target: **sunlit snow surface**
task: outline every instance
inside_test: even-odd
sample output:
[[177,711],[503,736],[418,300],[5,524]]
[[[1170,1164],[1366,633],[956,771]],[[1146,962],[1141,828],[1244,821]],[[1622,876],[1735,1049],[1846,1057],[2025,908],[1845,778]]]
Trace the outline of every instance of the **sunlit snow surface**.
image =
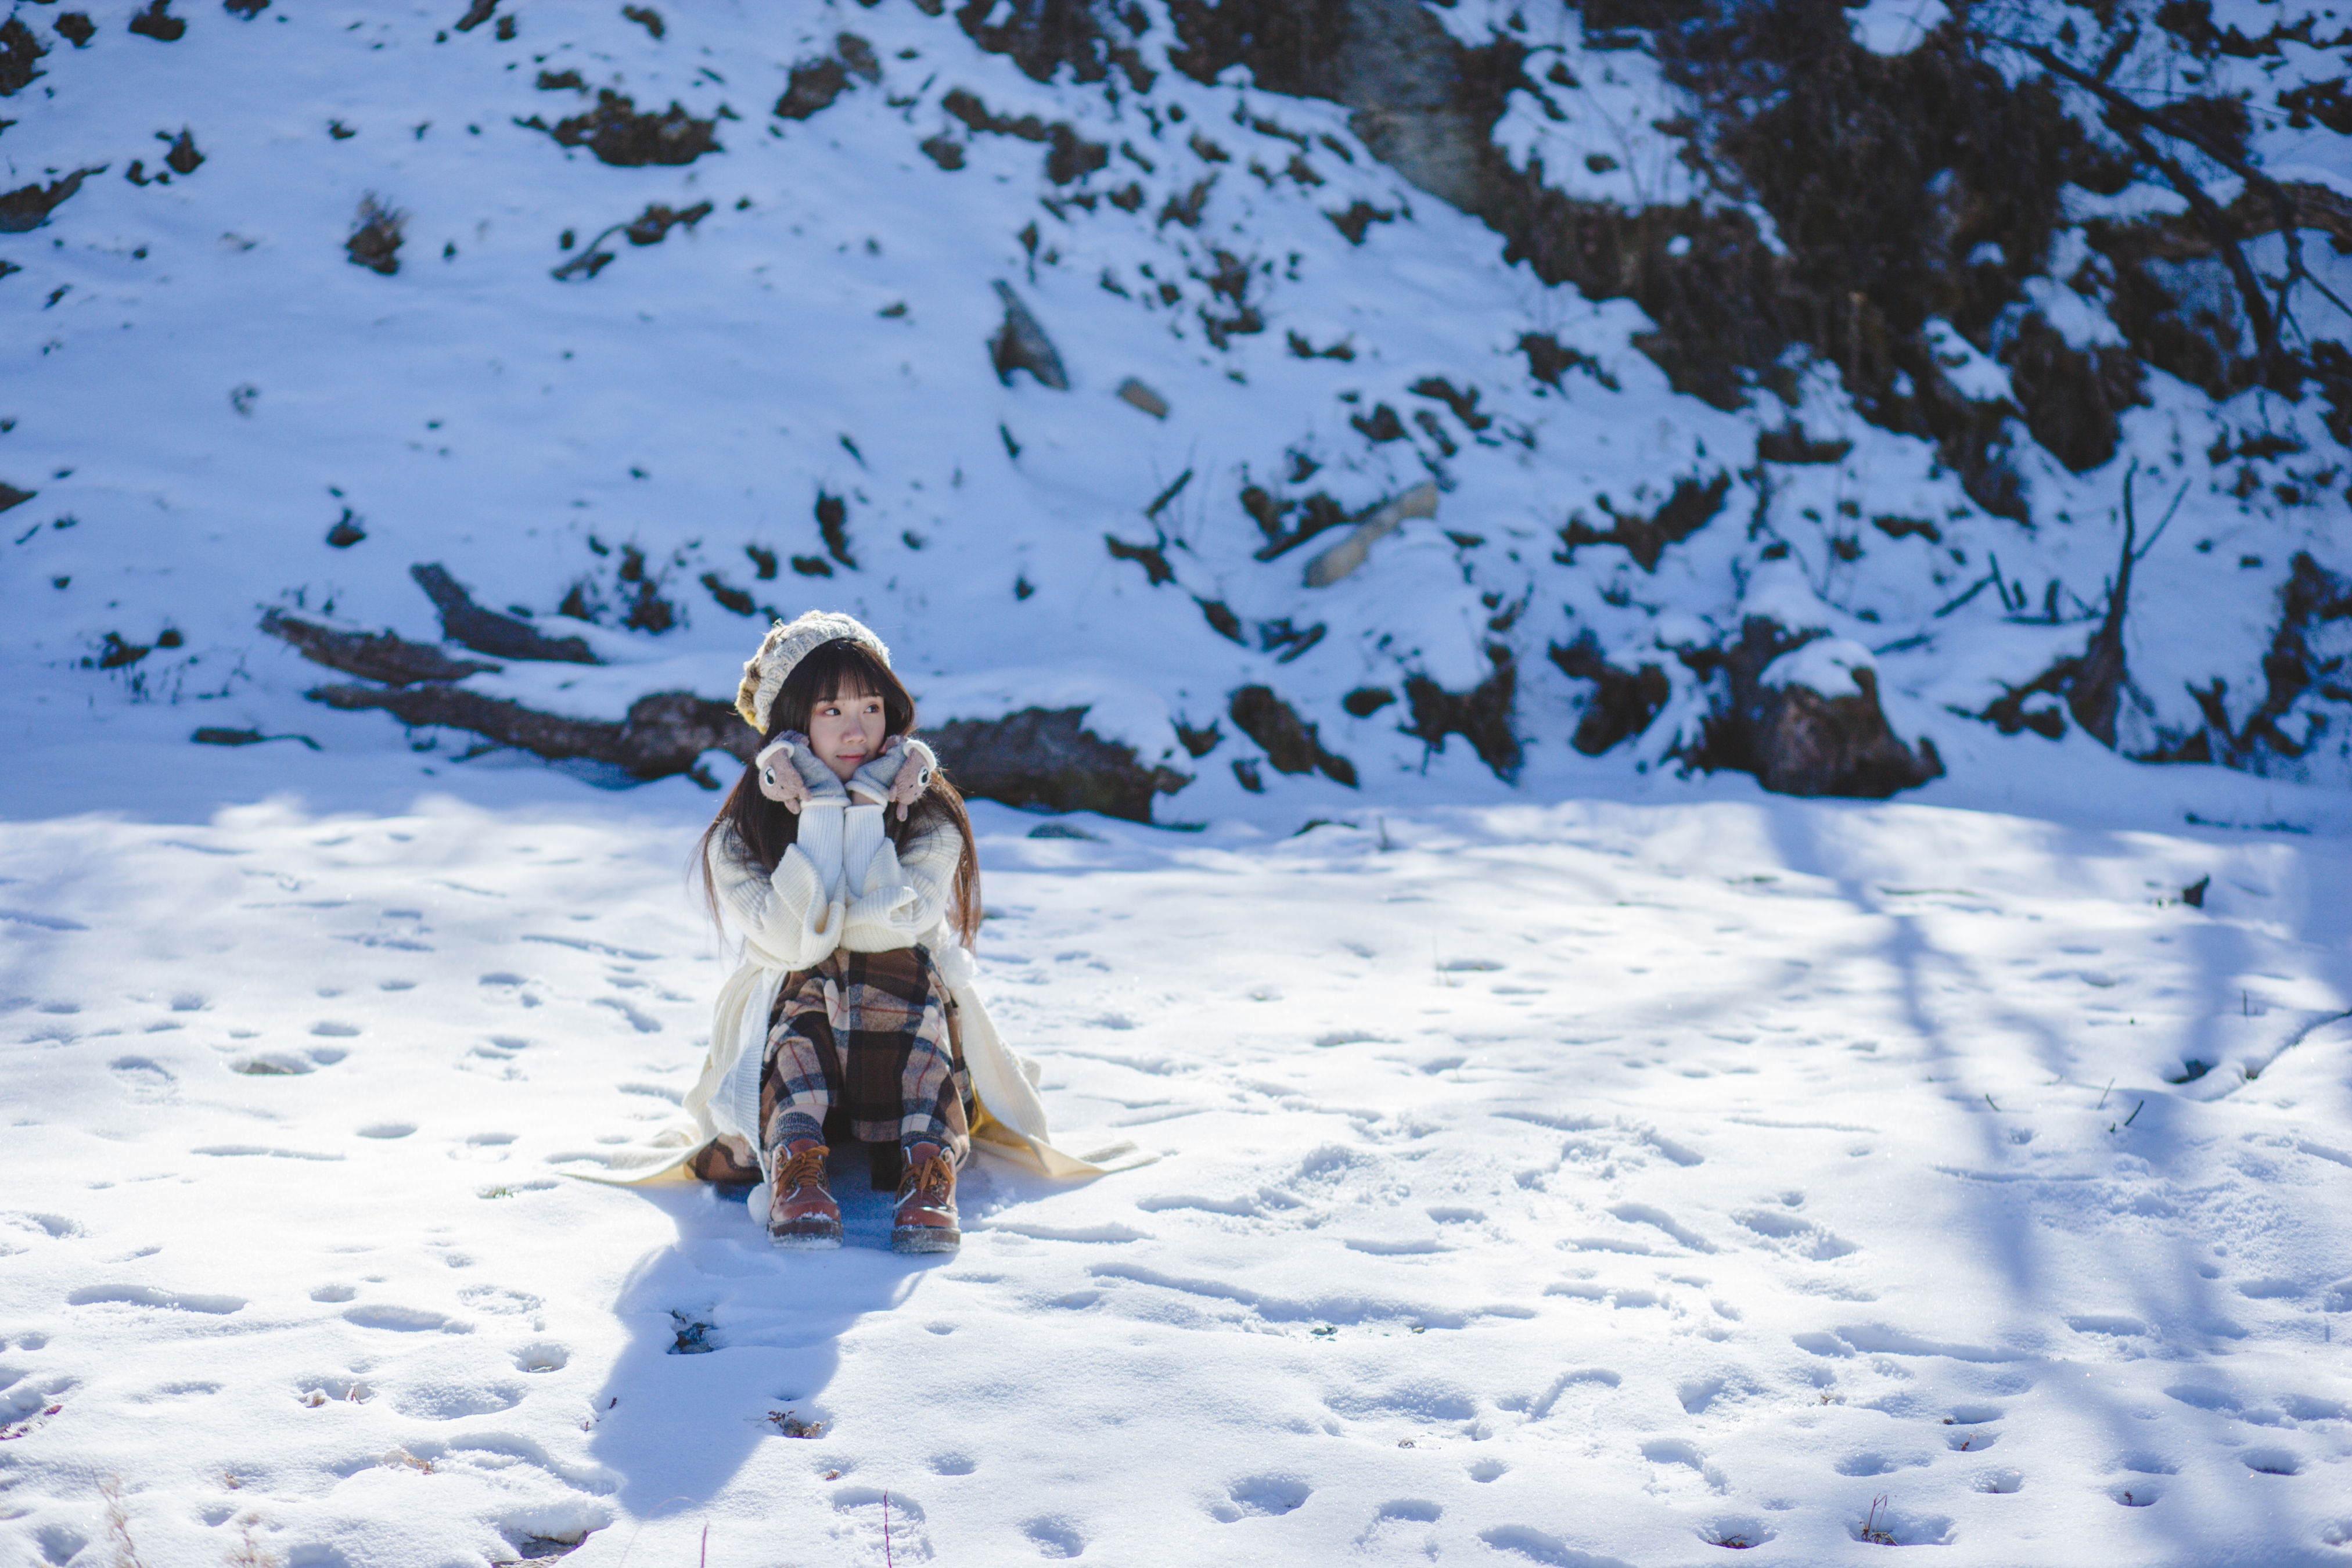
[[[630,801],[587,793],[336,818],[257,805],[201,824],[53,817],[0,828],[0,1097],[10,1124],[0,1148],[0,1534],[23,1561],[110,1561],[99,1479],[120,1476],[131,1534],[148,1563],[219,1562],[243,1527],[291,1564],[478,1563],[588,1532],[579,1563],[709,1563],[874,1562],[902,1561],[1701,1563],[1731,1537],[1797,1563],[1843,1556],[1878,1493],[1880,1526],[1956,1563],[2333,1563],[2352,1529],[2344,1352],[2352,1050],[2340,840],[2076,829],[1984,812],[1747,799],[1391,813],[1277,840],[1236,825],[1186,836],[1086,819],[1096,840],[1024,837],[1034,818],[982,805],[988,984],[1003,1028],[1039,1059],[1058,1126],[1118,1129],[1160,1157],[1146,1168],[1065,1187],[983,1163],[967,1175],[961,1256],[914,1261],[883,1250],[887,1208],[849,1175],[851,1246],[829,1257],[776,1254],[733,1194],[691,1184],[624,1190],[560,1174],[666,1115],[691,1077],[721,963],[680,879],[701,796],[682,782]],[[824,1426],[814,1440],[780,1436],[771,1413]]]

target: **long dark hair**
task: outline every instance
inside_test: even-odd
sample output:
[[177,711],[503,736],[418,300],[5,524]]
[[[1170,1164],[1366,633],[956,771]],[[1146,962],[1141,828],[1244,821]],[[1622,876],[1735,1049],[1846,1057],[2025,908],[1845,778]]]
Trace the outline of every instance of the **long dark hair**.
[[[878,696],[883,700],[887,735],[911,736],[917,713],[912,697],[881,658],[860,641],[845,638],[826,642],[806,655],[787,676],[771,707],[762,745],[791,731],[807,734],[814,710],[820,702],[849,695]],[[715,921],[719,916],[717,891],[710,876],[709,858],[716,842],[731,827],[746,858],[772,873],[797,836],[798,816],[760,792],[756,766],[748,763],[700,841],[700,863],[706,898]],[[974,945],[982,914],[977,851],[963,798],[942,769],[935,770],[928,789],[902,823],[886,807],[885,828],[895,847],[903,849],[909,838],[945,820],[956,826],[962,847],[950,893],[947,921],[965,947]]]

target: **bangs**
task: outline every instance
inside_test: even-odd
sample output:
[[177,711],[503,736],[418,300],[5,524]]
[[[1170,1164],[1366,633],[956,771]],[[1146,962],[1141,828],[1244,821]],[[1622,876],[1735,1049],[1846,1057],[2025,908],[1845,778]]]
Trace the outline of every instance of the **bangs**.
[[785,730],[805,730],[814,709],[823,703],[851,699],[878,699],[883,703],[888,728],[892,733],[904,733],[914,722],[914,706],[910,695],[881,658],[861,642],[838,638],[810,651],[789,676],[772,710],[771,734]]
[[812,650],[795,674],[804,677],[811,700],[822,701],[848,697],[887,696],[884,680],[877,679],[878,660],[862,644],[842,639]]

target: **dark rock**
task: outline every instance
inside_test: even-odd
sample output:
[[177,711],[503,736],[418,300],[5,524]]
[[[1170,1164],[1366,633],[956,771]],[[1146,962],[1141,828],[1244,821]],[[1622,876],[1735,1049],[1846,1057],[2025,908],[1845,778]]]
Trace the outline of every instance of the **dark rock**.
[[1341,705],[1345,711],[1356,718],[1366,718],[1396,701],[1395,694],[1388,689],[1366,687],[1351,690],[1343,698]]
[[472,0],[465,13],[454,26],[457,32],[467,32],[488,21],[494,16],[499,0]]
[[581,637],[549,638],[521,620],[480,608],[439,563],[421,563],[411,567],[411,576],[435,603],[446,637],[476,651],[498,658],[593,664],[599,662]]
[[[1164,227],[1171,220],[1186,227],[1198,228],[1202,216],[1206,201],[1218,177],[1213,174],[1197,182],[1181,197],[1171,194],[1157,218],[1157,226]],[[1167,288],[1162,286],[1163,300],[1167,300]]]
[[[1122,71],[1137,94],[1149,92],[1155,78],[1135,47],[1135,38],[1150,24],[1139,8],[1127,8],[1079,0],[964,0],[956,12],[958,23],[982,49],[1009,56],[1026,75],[1042,83],[1051,81],[1058,68],[1067,66],[1080,83],[1102,81],[1113,67]],[[941,0],[915,0],[921,9],[937,16],[942,8]]]
[[965,150],[962,144],[941,132],[918,144],[919,148],[942,170],[950,172],[961,170],[965,165]]
[[1352,246],[1361,246],[1371,224],[1391,222],[1397,215],[1392,211],[1378,208],[1360,199],[1343,212],[1329,212],[1325,214]]
[[2103,466],[2116,455],[2120,440],[2120,416],[2128,407],[2147,405],[2141,362],[2132,351],[2119,347],[2073,348],[2038,310],[2026,314],[2000,357],[2011,369],[2011,382],[2034,439],[2072,470],[2080,474]]
[[1370,415],[1357,415],[1350,417],[1349,423],[1370,441],[1376,444],[1405,439],[1407,433],[1399,416],[1393,408],[1385,403],[1380,403]]
[[37,68],[37,61],[47,52],[29,28],[19,19],[13,16],[0,25],[0,96],[13,95],[45,73]]
[[350,508],[344,508],[341,518],[330,530],[324,540],[331,548],[347,549],[365,540],[366,534],[358,519]]
[[[1271,561],[1331,528],[1365,521],[1380,509],[1377,505],[1360,513],[1349,513],[1326,493],[1317,492],[1297,500],[1280,500],[1258,486],[1248,486],[1240,494],[1241,504],[1259,528],[1266,542],[1253,554],[1258,561]],[[1287,521],[1293,510],[1300,514],[1295,525]]]
[[244,20],[249,21],[269,7],[271,0],[224,0],[223,10]]
[[1058,813],[1086,811],[1149,824],[1154,796],[1181,790],[1191,778],[1164,766],[1145,766],[1130,747],[1101,739],[1084,728],[1085,708],[1049,710],[1031,708],[997,720],[961,720],[927,728],[922,733],[962,793],[1019,807],[1039,807]]
[[38,492],[24,490],[0,480],[0,513],[35,499]]
[[751,616],[757,612],[758,606],[751,595],[727,584],[715,573],[704,573],[698,581],[721,606],[739,616]]
[[130,644],[117,633],[110,631],[104,637],[100,650],[95,660],[96,668],[111,670],[134,665],[152,652],[152,645]]
[[311,661],[344,673],[394,687],[460,680],[472,674],[499,671],[500,665],[452,658],[435,647],[409,642],[390,632],[374,633],[335,627],[273,609],[263,616],[259,629],[288,643]]
[[1583,370],[1610,391],[1618,390],[1618,381],[1600,367],[1599,363],[1580,351],[1560,344],[1553,335],[1529,332],[1522,335],[1517,343],[1520,350],[1528,358],[1531,376],[1559,390],[1561,375],[1570,369]]
[[2183,888],[2179,896],[2182,902],[2191,907],[2202,908],[2211,879],[2210,874],[2195,882]]
[[661,16],[650,6],[625,5],[622,7],[622,15],[625,19],[642,26],[655,40],[662,40],[666,32],[666,25]]
[[625,234],[631,244],[642,247],[660,243],[672,227],[682,225],[691,229],[713,210],[713,203],[706,200],[683,210],[674,210],[663,204],[649,204],[644,213],[625,226]]
[[164,162],[172,171],[183,176],[192,174],[205,161],[205,156],[195,148],[191,131],[184,127],[175,137],[167,132],[157,132],[157,139],[170,143]]
[[58,16],[53,25],[57,32],[77,48],[86,47],[95,37],[98,29],[95,24],[86,13],[68,12]]
[[559,121],[549,132],[559,144],[569,147],[586,146],[598,160],[613,166],[683,165],[705,153],[724,151],[715,140],[715,119],[695,120],[675,100],[665,111],[638,113],[631,98],[600,88],[596,109]]
[[1129,377],[1122,381],[1114,395],[1153,418],[1164,420],[1171,409],[1166,400],[1148,385],[1134,377]]
[[88,176],[104,172],[105,166],[79,170],[45,186],[37,183],[0,195],[0,233],[24,233],[43,226],[56,207],[73,195]]
[[857,564],[850,550],[847,530],[847,504],[845,498],[820,490],[814,505],[814,514],[828,554],[842,565],[855,570]]
[[1468,429],[1475,432],[1486,430],[1493,423],[1492,416],[1480,413],[1476,406],[1479,396],[1478,389],[1456,390],[1445,377],[1426,377],[1412,384],[1407,390],[1415,395],[1443,402]]
[[1223,738],[1220,727],[1213,723],[1202,728],[1193,728],[1179,720],[1175,727],[1180,742],[1190,756],[1196,759],[1206,754],[1218,745]]
[[646,781],[689,772],[704,752],[718,748],[749,762],[759,742],[730,705],[677,691],[639,698],[622,723],[562,718],[448,685],[426,684],[392,689],[373,687],[329,686],[311,690],[309,697],[342,710],[383,710],[414,727],[436,726],[466,730],[495,743],[527,751],[549,760],[585,759],[615,765]]
[[1766,617],[1751,617],[1744,623],[1740,640],[1718,656],[1729,695],[1727,704],[1706,721],[1703,743],[1689,759],[1696,767],[1752,772],[1768,791],[1795,795],[1883,798],[1943,775],[1944,768],[1931,742],[1923,741],[1916,752],[1893,734],[1877,698],[1874,670],[1862,668],[1852,671],[1858,692],[1828,697],[1801,686],[1765,686],[1761,678],[1774,660],[1824,634],[1814,632],[1791,633]]
[[[1156,586],[1173,581],[1174,574],[1165,555],[1165,539],[1164,534],[1157,544],[1147,546],[1132,544],[1106,533],[1105,540],[1107,548],[1113,558],[1125,561],[1132,561],[1145,567],[1149,585]],[[1239,632],[1239,620],[1234,617],[1234,633]]]
[[1110,151],[1108,145],[1087,141],[1069,125],[1057,122],[1049,129],[1049,149],[1045,166],[1048,179],[1056,185],[1072,184],[1108,165]]
[[1617,512],[1604,495],[1596,503],[1613,524],[1605,531],[1594,529],[1578,513],[1560,532],[1565,548],[1554,557],[1562,563],[1572,563],[1575,549],[1588,544],[1613,544],[1622,547],[1645,572],[1654,574],[1665,548],[1695,534],[1721,510],[1732,482],[1727,472],[1703,483],[1693,478],[1678,479],[1671,495],[1653,516]]
[[[1241,617],[1222,601],[1196,597],[1196,602],[1213,630],[1234,644],[1247,646]],[[1130,555],[1122,555],[1121,550],[1135,551],[1133,546],[1119,547],[1117,541],[1112,541],[1114,557],[1139,560],[1142,552],[1139,551]],[[1152,573],[1151,563],[1145,562],[1148,576]],[[1164,566],[1164,555],[1159,558]]]
[[1282,773],[1297,774],[1314,770],[1350,788],[1358,786],[1358,773],[1351,762],[1327,751],[1320,743],[1317,726],[1302,721],[1293,708],[1264,685],[1248,685],[1233,693],[1228,713],[1237,726],[1265,752],[1267,760]]
[[975,132],[1005,135],[1034,142],[1045,142],[1050,133],[1048,123],[1034,114],[1014,117],[993,114],[977,95],[962,88],[950,89],[942,99],[940,107]]
[[1523,749],[1510,724],[1516,691],[1516,666],[1508,648],[1491,644],[1486,651],[1496,667],[1494,673],[1468,692],[1453,693],[1423,674],[1407,677],[1404,696],[1413,722],[1405,729],[1433,749],[1442,749],[1448,734],[1460,734],[1496,775],[1507,783],[1515,778],[1523,760]]
[[405,213],[383,207],[373,195],[362,199],[357,216],[356,226],[344,244],[352,262],[390,277],[397,273],[399,266],[397,252],[403,241],[403,229],[407,216]]
[[131,33],[149,37],[166,43],[176,41],[185,34],[186,21],[168,15],[169,0],[152,0],[147,8],[132,16],[128,27]]
[[989,342],[992,364],[1002,384],[1010,385],[1013,371],[1027,370],[1042,385],[1065,392],[1070,387],[1063,364],[1050,339],[1008,284],[1000,279],[992,284],[1006,310],[1003,323]]
[[849,73],[841,60],[829,55],[793,65],[790,69],[786,89],[771,112],[779,117],[803,121],[831,105],[849,85]]
[[1671,686],[1661,666],[1646,662],[1632,671],[1610,664],[1601,654],[1596,638],[1589,632],[1566,647],[1555,645],[1549,649],[1549,658],[1570,678],[1591,681],[1597,689],[1580,721],[1570,743],[1582,754],[1599,756],[1625,740],[1644,732],[1671,697]]

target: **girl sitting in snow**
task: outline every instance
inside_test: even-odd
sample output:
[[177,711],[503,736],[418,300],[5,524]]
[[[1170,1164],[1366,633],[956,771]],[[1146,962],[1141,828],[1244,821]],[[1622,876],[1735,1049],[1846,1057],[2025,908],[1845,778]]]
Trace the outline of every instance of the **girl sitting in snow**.
[[702,838],[703,870],[712,912],[740,932],[743,962],[721,990],[702,1076],[685,1101],[702,1140],[688,1165],[705,1180],[764,1182],[754,1194],[776,1246],[795,1248],[837,1247],[843,1235],[840,1210],[826,1184],[827,1124],[874,1145],[876,1187],[898,1184],[891,1246],[899,1252],[952,1252],[960,1244],[955,1177],[976,1136],[1048,1174],[1076,1174],[1096,1169],[1051,1147],[1031,1066],[1017,1060],[996,1035],[979,999],[970,948],[982,916],[976,850],[962,800],[913,731],[914,705],[877,636],[849,616],[813,612],[772,629],[746,668],[736,707],[764,742]]

